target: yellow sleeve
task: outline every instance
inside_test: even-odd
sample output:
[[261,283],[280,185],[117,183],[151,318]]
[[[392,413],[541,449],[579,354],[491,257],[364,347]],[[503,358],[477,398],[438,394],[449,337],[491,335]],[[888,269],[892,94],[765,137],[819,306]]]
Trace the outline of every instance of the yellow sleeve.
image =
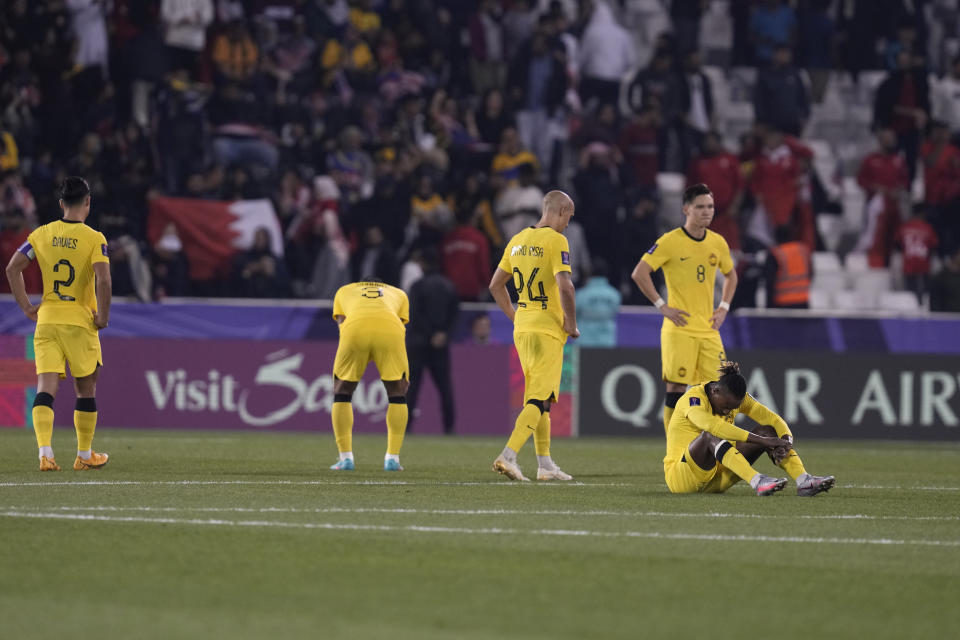
[[720,246],[721,244],[719,267],[722,273],[727,274],[736,266],[730,252],[729,246],[725,239],[721,236],[719,236]]
[[337,316],[346,316],[345,312],[342,305],[342,293],[344,289],[342,286],[336,293],[334,298],[332,316],[335,320]]
[[498,268],[508,273],[512,273],[512,267],[510,261],[510,254],[511,248],[508,243],[504,250],[503,255],[498,265]]
[[93,249],[91,257],[91,264],[104,263],[109,263],[108,244],[103,234],[98,232],[96,238],[98,246]]
[[400,320],[406,325],[409,321],[410,316],[409,305],[409,301],[408,297],[404,291],[398,289],[399,294],[401,298],[401,303],[399,313]]
[[321,56],[321,64],[324,69],[330,69],[334,67],[339,63],[342,49],[336,40],[331,39],[327,43]]
[[561,272],[571,272],[571,259],[569,251],[569,246],[567,238],[561,234],[559,233],[551,244],[549,259],[554,277]]
[[740,411],[761,425],[769,425],[774,427],[779,438],[789,434],[792,438],[792,433],[784,419],[751,396],[748,393],[740,407]]
[[686,415],[690,422],[700,429],[723,439],[742,442],[747,440],[749,432],[736,426],[731,424],[720,417],[712,414],[708,409],[702,406],[698,406],[689,408]]
[[642,258],[642,261],[650,265],[651,268],[654,272],[670,260],[670,245],[665,236],[661,236],[653,246],[649,248]]

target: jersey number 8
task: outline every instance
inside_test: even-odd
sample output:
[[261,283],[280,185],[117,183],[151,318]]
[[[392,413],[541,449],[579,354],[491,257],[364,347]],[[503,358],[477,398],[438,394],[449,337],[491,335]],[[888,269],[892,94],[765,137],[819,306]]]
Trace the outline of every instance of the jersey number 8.
[[60,271],[60,267],[63,266],[67,267],[68,272],[65,280],[55,280],[53,289],[55,294],[63,301],[75,301],[75,297],[60,293],[60,286],[67,287],[73,284],[75,277],[75,270],[71,263],[66,259],[62,259],[53,266],[53,271],[56,273]]
[[698,282],[704,282],[705,278],[705,267],[702,265],[698,265],[697,268],[697,278]]
[[[543,282],[541,281],[534,282],[539,271],[539,267],[535,267],[530,274],[529,278],[525,280],[523,274],[518,268],[514,267],[513,271],[515,287],[519,297],[526,288],[528,300],[532,302],[541,302],[541,309],[547,309],[548,297],[545,293]],[[534,283],[538,287],[539,295],[534,296],[533,291]],[[525,308],[527,305],[522,301],[518,301],[518,305]]]

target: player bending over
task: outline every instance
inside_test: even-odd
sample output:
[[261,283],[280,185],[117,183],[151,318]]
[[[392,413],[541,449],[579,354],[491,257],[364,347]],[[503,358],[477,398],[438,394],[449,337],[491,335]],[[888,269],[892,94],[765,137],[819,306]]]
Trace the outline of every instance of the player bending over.
[[[743,478],[761,496],[770,495],[784,488],[788,481],[759,473],[751,466],[765,450],[772,460],[796,481],[798,496],[811,496],[830,490],[836,479],[832,476],[814,476],[807,473],[799,456],[793,448],[793,437],[786,421],[746,393],[746,381],[740,373],[738,363],[728,361],[721,364],[719,380],[692,387],[682,395],[672,416],[667,432],[666,454],[663,461],[666,485],[672,493],[722,493]],[[734,425],[736,415],[741,412],[761,424],[752,433]]]
[[[61,185],[59,203],[63,211],[63,218],[37,228],[11,258],[6,271],[13,295],[26,316],[37,323],[34,345],[38,385],[32,411],[33,424],[39,449],[39,471],[59,471],[52,448],[54,415],[53,406],[60,379],[65,377],[65,363],[69,364],[77,397],[74,416],[78,452],[73,467],[77,471],[97,469],[107,464],[109,455],[92,451],[92,443],[97,421],[96,384],[102,360],[98,331],[107,327],[111,301],[111,281],[107,243],[103,234],[83,224],[89,214],[91,201],[89,184],[81,177],[67,177]],[[43,282],[43,296],[39,304],[32,305],[26,293],[22,273],[32,259],[38,260]]]
[[404,291],[374,278],[342,286],[335,295],[332,315],[339,325],[340,338],[334,364],[334,400],[331,410],[331,419],[340,458],[330,469],[341,471],[352,471],[355,467],[352,446],[353,413],[351,401],[352,395],[370,360],[375,363],[387,393],[389,402],[386,414],[388,437],[384,466],[384,471],[402,471],[399,456],[408,420],[408,411],[405,394],[409,385],[409,369],[405,343],[405,324],[409,322],[409,301]]

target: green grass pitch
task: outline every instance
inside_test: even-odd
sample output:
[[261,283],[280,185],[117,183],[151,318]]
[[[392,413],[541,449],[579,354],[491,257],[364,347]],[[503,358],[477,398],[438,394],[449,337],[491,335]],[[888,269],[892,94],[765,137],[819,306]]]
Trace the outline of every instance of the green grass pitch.
[[[960,608],[960,444],[797,441],[810,472],[836,474],[838,487],[813,499],[797,498],[792,482],[782,494],[759,499],[744,485],[720,496],[672,496],[662,484],[661,440],[554,440],[553,456],[578,481],[572,484],[507,483],[489,469],[504,440],[409,436],[403,450],[404,473],[382,472],[384,437],[356,437],[357,472],[327,471],[336,456],[329,431],[307,434],[99,431],[96,446],[113,456],[105,470],[72,472],[74,435],[58,428],[54,441],[63,472],[39,474],[31,432],[4,428],[0,432],[0,638],[17,639],[81,635],[102,638],[500,638],[804,638],[956,638]],[[531,442],[520,456],[526,471],[536,471]],[[773,471],[765,457],[757,468]]]

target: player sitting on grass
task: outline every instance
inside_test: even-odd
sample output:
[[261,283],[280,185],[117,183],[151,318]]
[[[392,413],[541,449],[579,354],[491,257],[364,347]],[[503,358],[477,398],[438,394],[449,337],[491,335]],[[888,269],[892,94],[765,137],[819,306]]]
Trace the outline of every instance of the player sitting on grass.
[[[691,387],[680,399],[669,423],[664,469],[666,485],[672,493],[722,493],[743,478],[761,496],[770,495],[786,487],[787,479],[770,477],[756,471],[752,465],[765,450],[774,463],[788,473],[796,482],[798,496],[811,496],[830,490],[836,479],[832,476],[819,477],[808,474],[793,446],[793,437],[786,421],[746,393],[746,383],[736,362],[725,361],[721,364],[719,380]],[[740,411],[761,425],[750,432],[735,426],[734,421]]]

